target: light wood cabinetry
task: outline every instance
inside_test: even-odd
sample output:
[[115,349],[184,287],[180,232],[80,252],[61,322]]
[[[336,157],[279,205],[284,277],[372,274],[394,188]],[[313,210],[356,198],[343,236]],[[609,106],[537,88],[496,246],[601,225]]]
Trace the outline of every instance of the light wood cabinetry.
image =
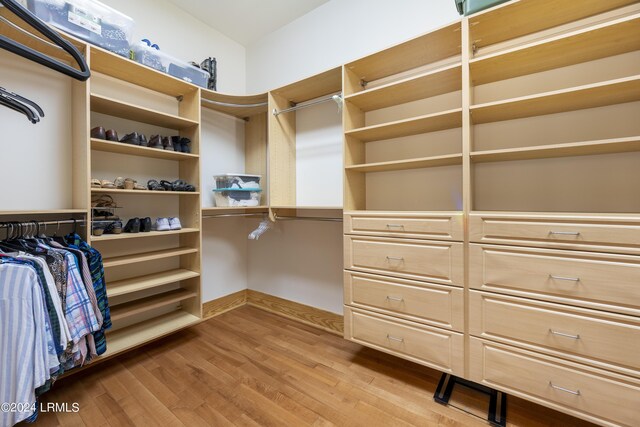
[[463,237],[463,214],[456,212],[435,212],[427,214],[400,212],[389,212],[360,211],[356,212],[344,212],[344,234],[373,235],[391,237],[402,237],[420,239],[461,241]]

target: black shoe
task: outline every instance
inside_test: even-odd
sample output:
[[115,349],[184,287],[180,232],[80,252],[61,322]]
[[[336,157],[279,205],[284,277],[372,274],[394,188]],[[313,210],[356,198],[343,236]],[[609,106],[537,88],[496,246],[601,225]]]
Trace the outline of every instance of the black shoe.
[[188,138],[184,137],[182,139],[181,137],[180,143],[181,151],[185,153],[191,153],[191,149],[189,145],[191,142],[192,141]]
[[131,219],[127,222],[127,223],[124,229],[125,232],[130,233],[140,233],[141,223],[140,218],[136,217]]
[[152,227],[152,222],[150,217],[145,217],[147,218],[140,219],[140,232],[150,232]]
[[132,132],[132,133],[125,135],[120,141],[120,142],[129,144],[134,145],[140,145],[139,136],[140,135],[136,132]]
[[146,136],[143,134],[139,134],[139,145],[145,147],[149,146]]

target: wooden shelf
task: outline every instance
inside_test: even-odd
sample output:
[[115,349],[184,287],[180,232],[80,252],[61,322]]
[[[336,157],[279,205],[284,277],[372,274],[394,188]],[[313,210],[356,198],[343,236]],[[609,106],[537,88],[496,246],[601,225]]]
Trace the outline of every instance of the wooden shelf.
[[95,94],[91,94],[91,110],[100,113],[129,120],[150,124],[156,126],[178,130],[187,128],[197,126],[199,122],[178,116],[150,109],[140,106],[124,102],[111,98]]
[[[267,112],[268,108],[268,94],[262,94],[241,96],[229,95],[205,89],[201,89],[201,106],[205,108],[240,118],[244,118],[262,113]],[[255,105],[257,104],[266,104],[264,105]]]
[[92,138],[91,140],[91,149],[97,151],[131,155],[143,157],[171,160],[185,160],[198,159],[199,155],[195,154],[178,152],[174,151],[157,149],[118,142],[109,141]]
[[272,206],[271,209],[276,210],[283,209],[306,210],[341,210],[344,208],[341,206],[308,206],[283,205],[279,206]]
[[472,41],[479,48],[565,24],[635,3],[638,0],[583,0],[578,2],[551,0],[521,0],[506,3],[470,16],[469,21],[471,31]]
[[373,172],[394,171],[444,166],[458,165],[462,165],[462,154],[456,154],[452,155],[438,156],[396,161],[382,162],[348,166],[344,169],[348,171],[367,172]]
[[198,91],[199,87],[128,59],[95,46],[91,46],[91,71],[104,74],[126,82],[175,97],[182,96]]
[[460,63],[451,65],[397,81],[347,96],[344,100],[351,103],[363,111],[370,111],[431,97],[455,91],[461,90],[461,82],[462,72]]
[[280,96],[291,102],[298,103],[304,102],[334,93],[342,91],[342,76],[341,67],[337,67],[324,72],[272,91],[276,95]]
[[85,209],[55,209],[53,210],[35,210],[13,211],[6,211],[0,210],[0,216],[19,216],[26,215],[24,216],[33,215],[63,215],[67,214],[71,215],[78,214],[87,214],[88,211]]
[[164,259],[169,258],[196,253],[197,253],[199,249],[186,247],[180,247],[169,249],[136,254],[107,258],[103,259],[103,264],[104,268],[116,267],[126,265]]
[[104,234],[100,236],[91,236],[91,242],[97,242],[129,239],[136,238],[164,237],[168,236],[172,236],[180,234],[191,233],[195,233],[199,232],[199,229],[193,228],[184,228],[180,230],[168,231],[155,231],[140,233],[131,233],[111,234]]
[[475,85],[479,85],[580,63],[637,50],[640,50],[640,13],[627,17],[585,28],[543,40],[530,43],[507,50],[476,58],[470,61],[471,79]]
[[472,152],[470,156],[475,163],[538,159],[575,156],[592,155],[640,151],[640,136],[635,137],[617,138],[602,140],[560,144],[530,147]]
[[461,25],[460,20],[429,33],[391,47],[345,65],[346,69],[365,81],[373,81],[426,65],[461,54]]
[[539,94],[483,104],[471,106],[473,124],[477,124],[550,114],[583,109],[592,108],[640,100],[640,75],[630,77]]
[[197,317],[182,310],[178,310],[125,328],[116,330],[111,332],[107,331],[107,351],[102,358],[110,357],[122,352],[139,346],[172,333],[197,324],[202,320]]
[[268,206],[258,206],[254,207],[214,207],[202,208],[202,215],[211,214],[220,214],[229,212],[230,213],[242,211],[251,212],[267,212],[269,208]]
[[355,138],[363,142],[367,142],[401,137],[443,130],[455,128],[462,126],[462,109],[455,109],[448,111],[387,123],[360,128],[345,132],[345,135]]
[[107,286],[107,293],[108,297],[114,297],[128,294],[169,284],[197,277],[201,274],[196,272],[184,269],[175,269],[177,270],[166,271],[132,278],[108,283]]
[[114,189],[104,188],[91,188],[92,193],[122,194],[139,195],[167,196],[176,195],[192,195],[199,196],[200,192],[171,191],[163,191],[141,190]]
[[184,289],[178,289],[166,292],[110,307],[111,320],[115,322],[156,309],[177,303],[197,296],[197,292]]

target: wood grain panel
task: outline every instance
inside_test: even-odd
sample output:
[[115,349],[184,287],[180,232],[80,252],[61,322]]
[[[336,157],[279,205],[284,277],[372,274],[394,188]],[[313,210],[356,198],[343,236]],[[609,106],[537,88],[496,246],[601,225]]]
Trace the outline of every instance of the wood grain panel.
[[203,318],[207,319],[221,314],[236,308],[244,306],[247,302],[247,290],[242,290],[217,299],[206,302],[203,305]]

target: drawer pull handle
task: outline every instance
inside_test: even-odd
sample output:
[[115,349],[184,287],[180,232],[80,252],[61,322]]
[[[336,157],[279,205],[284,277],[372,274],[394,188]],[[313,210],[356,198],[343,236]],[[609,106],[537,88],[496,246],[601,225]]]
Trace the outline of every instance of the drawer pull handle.
[[552,275],[550,273],[549,278],[556,280],[571,281],[575,282],[579,282],[581,278],[569,277],[562,276]]
[[582,233],[578,232],[560,231],[550,231],[549,234],[552,235],[565,235],[578,236]]
[[391,335],[387,334],[387,339],[394,341],[400,342],[404,342],[404,339],[402,338],[395,337]]
[[393,261],[404,262],[404,258],[402,257],[390,257],[388,256],[386,257],[387,261]]
[[386,224],[387,228],[403,228],[404,230],[404,225],[400,224]]
[[576,391],[568,389],[555,385],[550,381],[549,380],[549,385],[553,388],[567,393],[575,395],[580,396],[581,394],[580,390],[576,390]]
[[387,296],[386,299],[391,301],[402,302],[404,301],[403,297],[399,297]]
[[573,335],[560,332],[550,329],[549,330],[549,331],[551,334],[560,336],[577,340],[580,339],[580,335],[579,334]]

